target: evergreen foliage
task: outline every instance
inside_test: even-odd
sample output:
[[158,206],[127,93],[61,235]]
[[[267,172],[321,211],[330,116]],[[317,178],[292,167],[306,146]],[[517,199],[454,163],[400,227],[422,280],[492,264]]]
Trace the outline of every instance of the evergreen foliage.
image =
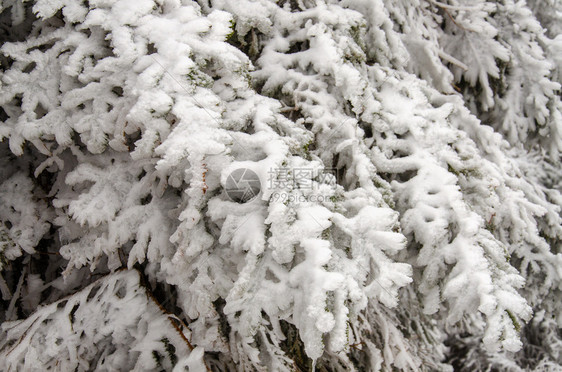
[[[554,371],[562,369],[562,235],[560,158],[562,154],[562,46],[560,1],[405,0],[86,0],[0,0],[0,217],[0,370],[108,370],[273,371],[514,370]],[[252,170],[262,183],[259,196],[242,204],[230,199],[226,190],[229,174],[238,169]]]

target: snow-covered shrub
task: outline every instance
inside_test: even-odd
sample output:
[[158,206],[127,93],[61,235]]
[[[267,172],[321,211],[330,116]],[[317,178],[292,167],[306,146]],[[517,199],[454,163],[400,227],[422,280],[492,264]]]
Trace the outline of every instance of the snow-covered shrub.
[[[350,1],[186,0],[7,1],[0,6],[2,24],[15,26],[0,49],[0,157],[0,201],[0,287],[6,316],[4,328],[2,352],[13,369],[52,363],[53,368],[150,369],[188,366],[216,370],[434,370],[504,368],[542,368],[560,365],[560,292],[562,286],[560,154],[562,141],[559,65],[562,49],[551,19],[520,1]],[[242,204],[229,198],[226,188],[229,176],[238,169],[250,169],[261,181],[260,195]],[[164,308],[189,326],[193,352],[181,345],[174,324],[146,298],[133,269],[141,270]],[[65,319],[80,312],[96,315],[79,323],[89,346],[75,335],[43,351],[38,345],[68,326]],[[142,318],[115,323],[130,308]],[[16,354],[9,345],[16,339],[26,341]],[[48,320],[27,333],[24,328],[38,319]],[[94,283],[87,271],[107,277]],[[103,324],[106,333],[88,333]],[[174,344],[176,359],[165,355]],[[90,295],[102,282],[104,290]]]
[[0,369],[7,370],[41,371],[48,370],[171,370],[175,365],[186,366],[203,371],[207,370],[200,354],[188,341],[189,332],[174,315],[165,313],[141,284],[139,273],[134,271],[122,271],[106,276],[73,295],[37,309],[33,315],[22,321],[4,323],[2,327],[3,338],[0,344]]

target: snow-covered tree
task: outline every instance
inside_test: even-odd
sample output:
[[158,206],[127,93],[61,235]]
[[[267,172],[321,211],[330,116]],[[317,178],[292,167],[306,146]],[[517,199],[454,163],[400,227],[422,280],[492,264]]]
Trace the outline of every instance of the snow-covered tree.
[[[561,173],[562,137],[560,1],[548,0],[554,11],[546,12],[539,1],[429,0],[276,0],[65,0],[5,1],[0,3],[0,142],[0,322],[0,368],[8,370],[188,370],[192,371],[395,370],[558,370],[562,368],[562,262]],[[232,197],[232,182],[248,193]]]

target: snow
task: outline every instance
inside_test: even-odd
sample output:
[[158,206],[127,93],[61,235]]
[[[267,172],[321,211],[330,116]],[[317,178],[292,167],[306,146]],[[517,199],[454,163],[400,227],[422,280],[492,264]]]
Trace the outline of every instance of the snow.
[[[174,363],[173,359],[180,355],[187,359],[186,363],[202,370],[201,350],[194,350],[195,355],[190,355],[190,345],[184,341],[187,336],[174,326],[168,314],[164,313],[140,284],[139,272],[131,271],[121,271],[105,277],[67,298],[41,307],[26,320],[4,323],[2,328],[3,340],[0,346],[0,368],[7,369],[38,371],[48,368],[69,370],[80,369],[120,369],[151,370],[155,368],[170,368]],[[157,366],[154,356],[156,352],[162,358]]]
[[[522,2],[385,0],[303,1],[63,0],[7,1],[0,4],[2,33],[0,85],[0,318],[0,369],[53,369],[224,370],[450,370],[461,365],[472,370],[560,367],[560,292],[562,288],[560,153],[562,149],[560,3],[546,0],[553,12],[547,14],[537,1]],[[227,188],[232,173],[247,168],[259,177],[260,194],[248,201],[230,199]],[[167,313],[150,294],[149,286],[171,312]]]

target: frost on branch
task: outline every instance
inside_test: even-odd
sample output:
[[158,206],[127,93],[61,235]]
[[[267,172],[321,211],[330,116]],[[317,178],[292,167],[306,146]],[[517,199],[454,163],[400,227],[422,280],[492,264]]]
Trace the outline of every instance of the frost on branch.
[[40,308],[25,320],[4,323],[2,327],[2,340],[0,344],[0,368],[4,370],[25,370],[29,371],[58,370],[152,370],[159,369],[170,370],[176,365],[189,363],[199,366],[198,372],[206,370],[202,360],[188,360],[196,357],[195,352],[191,355],[192,346],[189,342],[189,333],[175,316],[165,313],[141,284],[139,272],[133,271],[120,271],[99,280],[73,295]]
[[[128,255],[127,265],[130,269],[136,262],[143,263],[147,257],[153,264],[165,262],[165,257],[169,257],[171,249],[169,241],[171,219],[167,216],[168,210],[173,209],[178,201],[162,189],[162,182],[155,173],[153,161],[141,160],[131,165],[123,154],[115,153],[113,157],[84,159],[78,166],[66,175],[65,182],[69,187],[64,188],[57,193],[57,197],[53,202],[58,214],[54,224],[61,226],[59,232],[61,241],[60,254],[69,261],[65,272],[87,265],[94,269],[102,257],[107,257],[109,269],[115,269],[121,266],[120,250],[125,250]],[[108,150],[107,155],[112,152]]]
[[445,27],[442,42],[446,51],[466,65],[465,70],[454,65],[455,79],[460,86],[469,86],[475,94],[464,94],[470,106],[479,116],[484,123],[494,126],[513,144],[521,143],[529,147],[538,144],[556,158],[562,149],[562,114],[559,94],[560,84],[552,79],[552,73],[555,66],[546,56],[548,49],[543,47],[551,42],[544,34],[544,30],[524,3],[508,0],[495,3],[482,1],[474,2],[461,1],[443,11],[448,14],[444,17]]
[[33,192],[34,185],[32,180],[28,177],[21,173],[17,173],[0,183],[0,202],[2,206],[0,209],[0,271],[6,263],[22,255],[23,252],[30,254],[35,253],[35,248],[46,233],[49,231],[50,225],[49,221],[51,216],[46,203],[36,197]]
[[[2,155],[9,150],[19,162],[7,163],[0,200],[11,208],[0,211],[2,252],[7,270],[23,272],[0,277],[3,300],[12,318],[29,316],[26,325],[50,308],[62,318],[73,310],[48,307],[29,315],[42,297],[52,302],[88,283],[88,272],[108,274],[124,267],[143,270],[152,286],[167,300],[166,306],[189,325],[195,350],[176,356],[187,366],[203,357],[215,370],[442,370],[496,367],[560,364],[559,303],[562,275],[559,153],[560,149],[559,46],[551,19],[514,1],[265,1],[38,1],[28,4],[36,16],[22,17],[22,8],[13,1],[2,3],[22,25],[32,25],[25,37],[12,36],[2,47],[0,104]],[[225,190],[229,174],[239,169],[249,169],[259,177],[262,192],[245,204],[230,200]],[[140,362],[139,368],[172,367],[159,350],[161,356]],[[304,169],[315,176],[295,182],[283,182]],[[38,245],[49,246],[49,259],[35,254]],[[96,344],[102,356],[122,349]],[[127,358],[115,362],[115,368],[132,368]],[[142,319],[160,324],[160,312]],[[120,289],[108,284],[106,297]],[[156,331],[154,341],[161,349],[161,334]],[[65,363],[75,362],[76,356],[65,355]],[[80,309],[94,307],[86,298]]]

